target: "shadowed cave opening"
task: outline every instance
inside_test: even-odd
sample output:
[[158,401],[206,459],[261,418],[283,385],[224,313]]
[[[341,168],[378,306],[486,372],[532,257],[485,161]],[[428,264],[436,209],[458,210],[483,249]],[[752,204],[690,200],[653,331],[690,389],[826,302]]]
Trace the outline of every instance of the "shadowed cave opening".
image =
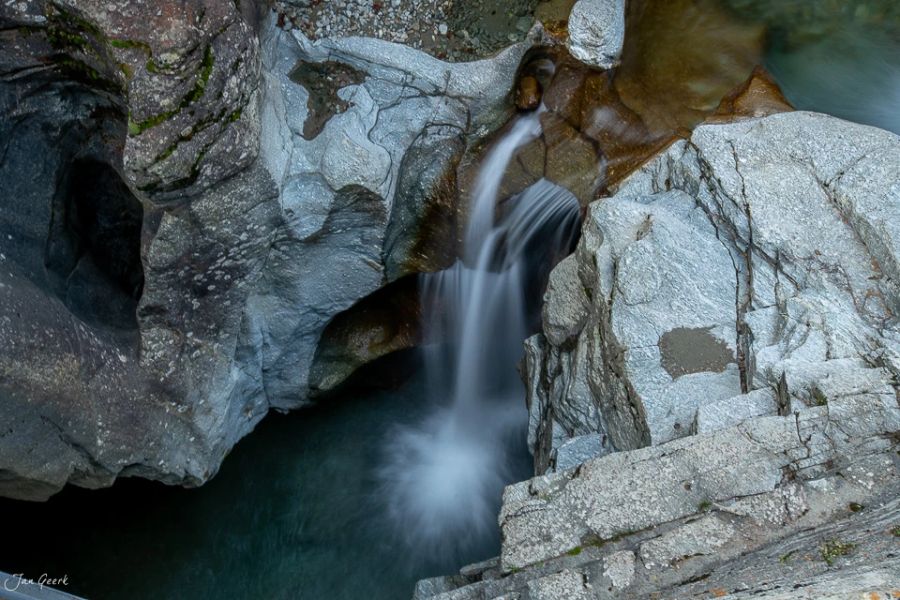
[[94,325],[130,330],[137,329],[136,308],[143,289],[144,275],[140,252],[143,207],[111,165],[91,158],[81,158],[72,162],[63,177],[54,201],[53,214],[46,249],[46,266],[56,293],[76,316]]

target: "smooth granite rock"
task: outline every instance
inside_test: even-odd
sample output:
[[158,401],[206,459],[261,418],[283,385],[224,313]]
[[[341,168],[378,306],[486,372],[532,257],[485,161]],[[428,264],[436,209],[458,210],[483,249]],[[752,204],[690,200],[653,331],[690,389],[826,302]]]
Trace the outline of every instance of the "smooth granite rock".
[[894,397],[900,353],[898,265],[900,226],[900,138],[888,132],[811,113],[787,113],[732,124],[700,126],[688,141],[678,142],[622,183],[613,197],[591,205],[577,252],[554,271],[545,301],[543,335],[526,346],[532,445],[539,470],[547,468],[552,450],[568,437],[586,434],[585,425],[608,435],[614,449],[625,450],[725,427],[760,414],[779,414],[860,393],[882,398]]
[[[378,356],[360,354],[356,349],[331,347],[327,353],[315,354],[320,334],[333,318],[404,274],[441,268],[454,255],[456,232],[455,168],[467,143],[493,130],[510,111],[509,103],[515,69],[529,44],[518,44],[490,59],[470,63],[448,64],[415,49],[375,39],[353,38],[310,41],[299,32],[269,27],[263,40],[267,101],[264,105],[262,158],[282,189],[282,209],[305,227],[287,232],[268,263],[263,290],[249,299],[250,320],[266,342],[259,357],[267,379],[264,392],[269,404],[283,410],[306,404],[310,382],[319,394],[336,388],[359,366]],[[325,90],[297,85],[311,68],[341,72],[345,65],[360,75],[334,93],[343,102],[313,135],[303,126]],[[343,331],[347,341],[371,338],[372,331]],[[345,320],[369,328],[365,320],[349,317]],[[344,355],[343,365],[334,361]]]

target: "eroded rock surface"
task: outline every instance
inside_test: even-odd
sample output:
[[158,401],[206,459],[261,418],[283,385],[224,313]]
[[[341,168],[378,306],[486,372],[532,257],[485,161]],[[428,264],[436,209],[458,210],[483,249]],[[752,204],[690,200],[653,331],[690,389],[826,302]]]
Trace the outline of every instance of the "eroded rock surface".
[[[528,45],[515,45],[492,59],[464,64],[447,64],[414,49],[374,39],[350,38],[311,42],[298,33],[273,29],[266,45],[266,85],[274,101],[263,110],[263,157],[282,189],[281,207],[290,227],[267,268],[268,287],[250,299],[251,319],[266,342],[260,358],[268,379],[265,392],[271,405],[288,409],[305,403],[308,375],[320,334],[331,318],[399,276],[422,270],[437,270],[449,262],[455,251],[455,168],[469,140],[483,136],[506,119],[513,75]],[[296,84],[298,70],[335,60],[367,75],[362,83],[342,87],[335,92],[344,103],[311,140],[304,126],[309,107],[308,92]],[[329,376],[316,377],[317,391],[327,391],[343,381],[335,372],[347,374],[364,358],[350,347],[343,350],[334,348],[320,357],[347,355],[347,363]],[[321,237],[330,229],[342,237],[342,242],[322,243]],[[353,188],[356,200],[341,206],[337,200]],[[370,335],[345,331],[347,340]],[[330,227],[327,219],[342,219]],[[363,319],[348,319],[369,327]]]
[[[108,485],[119,475],[142,476],[174,484],[199,485],[211,477],[231,447],[271,409],[290,409],[309,403],[309,374],[322,333],[335,316],[402,275],[439,267],[452,256],[456,235],[455,165],[469,143],[492,132],[510,114],[513,75],[527,44],[516,45],[491,60],[451,66],[416,50],[376,40],[330,40],[317,43],[277,28],[274,14],[265,21],[262,46],[231,2],[204,10],[201,3],[189,3],[157,13],[148,23],[161,46],[114,42],[138,37],[115,25],[136,22],[129,3],[108,10],[87,3],[60,16],[47,16],[60,5],[14,5],[13,27],[3,32],[2,73],[2,210],[0,237],[0,387],[8,418],[0,438],[0,494],[24,499],[44,499],[69,482],[89,487]],[[356,341],[379,331],[375,323],[362,322],[363,331],[335,337],[321,355],[338,359],[319,387],[337,385],[359,364]],[[201,159],[195,178],[185,183],[156,152],[165,141],[177,140],[170,156],[176,169]],[[381,344],[395,349],[415,339],[415,332]],[[161,121],[140,106],[172,109]],[[142,72],[129,74],[130,56],[140,54]]]

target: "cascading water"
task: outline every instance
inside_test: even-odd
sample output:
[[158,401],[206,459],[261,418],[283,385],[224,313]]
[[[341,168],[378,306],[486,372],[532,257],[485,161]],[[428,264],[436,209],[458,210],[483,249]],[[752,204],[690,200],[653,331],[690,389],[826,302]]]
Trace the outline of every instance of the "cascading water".
[[522,354],[522,343],[532,328],[540,291],[550,267],[570,250],[579,227],[579,202],[566,190],[543,179],[498,207],[498,194],[504,173],[517,149],[540,135],[540,110],[519,118],[487,155],[475,184],[461,260],[445,271],[421,278],[426,328],[425,361],[428,401],[435,404],[431,414],[415,427],[399,428],[391,433],[384,464],[379,473],[391,525],[416,556],[428,556],[440,562],[474,558],[483,547],[496,552],[497,528],[496,521],[503,485],[529,475],[524,448],[526,417],[524,390],[516,368]]

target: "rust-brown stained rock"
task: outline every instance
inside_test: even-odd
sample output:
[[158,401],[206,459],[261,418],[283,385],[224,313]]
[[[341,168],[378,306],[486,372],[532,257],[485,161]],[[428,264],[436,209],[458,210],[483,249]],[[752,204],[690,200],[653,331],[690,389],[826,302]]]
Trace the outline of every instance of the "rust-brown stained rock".
[[539,139],[526,145],[516,153],[509,165],[501,184],[499,194],[501,198],[507,198],[523,190],[536,182],[544,176],[545,166],[547,158],[545,145],[543,139]]
[[543,139],[547,149],[543,177],[568,189],[584,204],[591,200],[596,189],[601,171],[598,162],[599,152],[594,142],[567,121],[554,113],[548,112],[541,115]]
[[448,268],[457,257],[458,229],[457,215],[460,196],[457,183],[458,165],[464,153],[464,142],[461,136],[431,139],[424,137],[414,142],[401,162],[396,193],[384,242],[384,256],[387,281],[393,281],[411,273],[432,272]]
[[538,4],[535,13],[535,19],[543,24],[546,33],[561,43],[565,43],[568,37],[568,17],[576,0],[544,0]]
[[516,100],[516,106],[519,111],[531,111],[537,109],[540,105],[542,93],[541,85],[536,77],[530,75],[526,75],[520,79],[517,87]]
[[762,26],[738,21],[715,0],[636,0],[629,3],[626,24],[626,34],[620,67],[615,75],[615,88],[623,102],[639,115],[651,132],[674,132],[680,129],[691,129],[717,108],[721,99],[745,79],[761,61],[764,31]]
[[731,121],[744,118],[762,117],[778,113],[792,111],[793,107],[783,94],[779,86],[767,71],[759,65],[747,80],[735,89],[722,100],[714,114],[707,120],[714,122]]
[[[606,72],[587,67],[570,56],[563,45],[537,48],[526,57],[520,70],[519,107],[525,90],[541,85],[546,113],[542,116],[543,136],[520,149],[509,168],[500,191],[505,197],[520,191],[541,177],[567,187],[585,204],[598,197],[678,137],[686,137],[694,127],[721,110],[723,115],[784,110],[789,106],[763,71],[753,72],[762,57],[763,27],[737,20],[714,0],[632,0],[628,6],[625,43],[620,67]],[[461,181],[470,182],[478,165],[478,160],[465,160]],[[553,62],[553,75],[546,75],[539,65]]]
[[325,394],[335,390],[345,383],[363,366],[398,351],[414,347],[420,343],[421,331],[421,310],[417,276],[410,275],[386,285],[334,318],[325,329],[310,369],[309,383],[312,396]]

